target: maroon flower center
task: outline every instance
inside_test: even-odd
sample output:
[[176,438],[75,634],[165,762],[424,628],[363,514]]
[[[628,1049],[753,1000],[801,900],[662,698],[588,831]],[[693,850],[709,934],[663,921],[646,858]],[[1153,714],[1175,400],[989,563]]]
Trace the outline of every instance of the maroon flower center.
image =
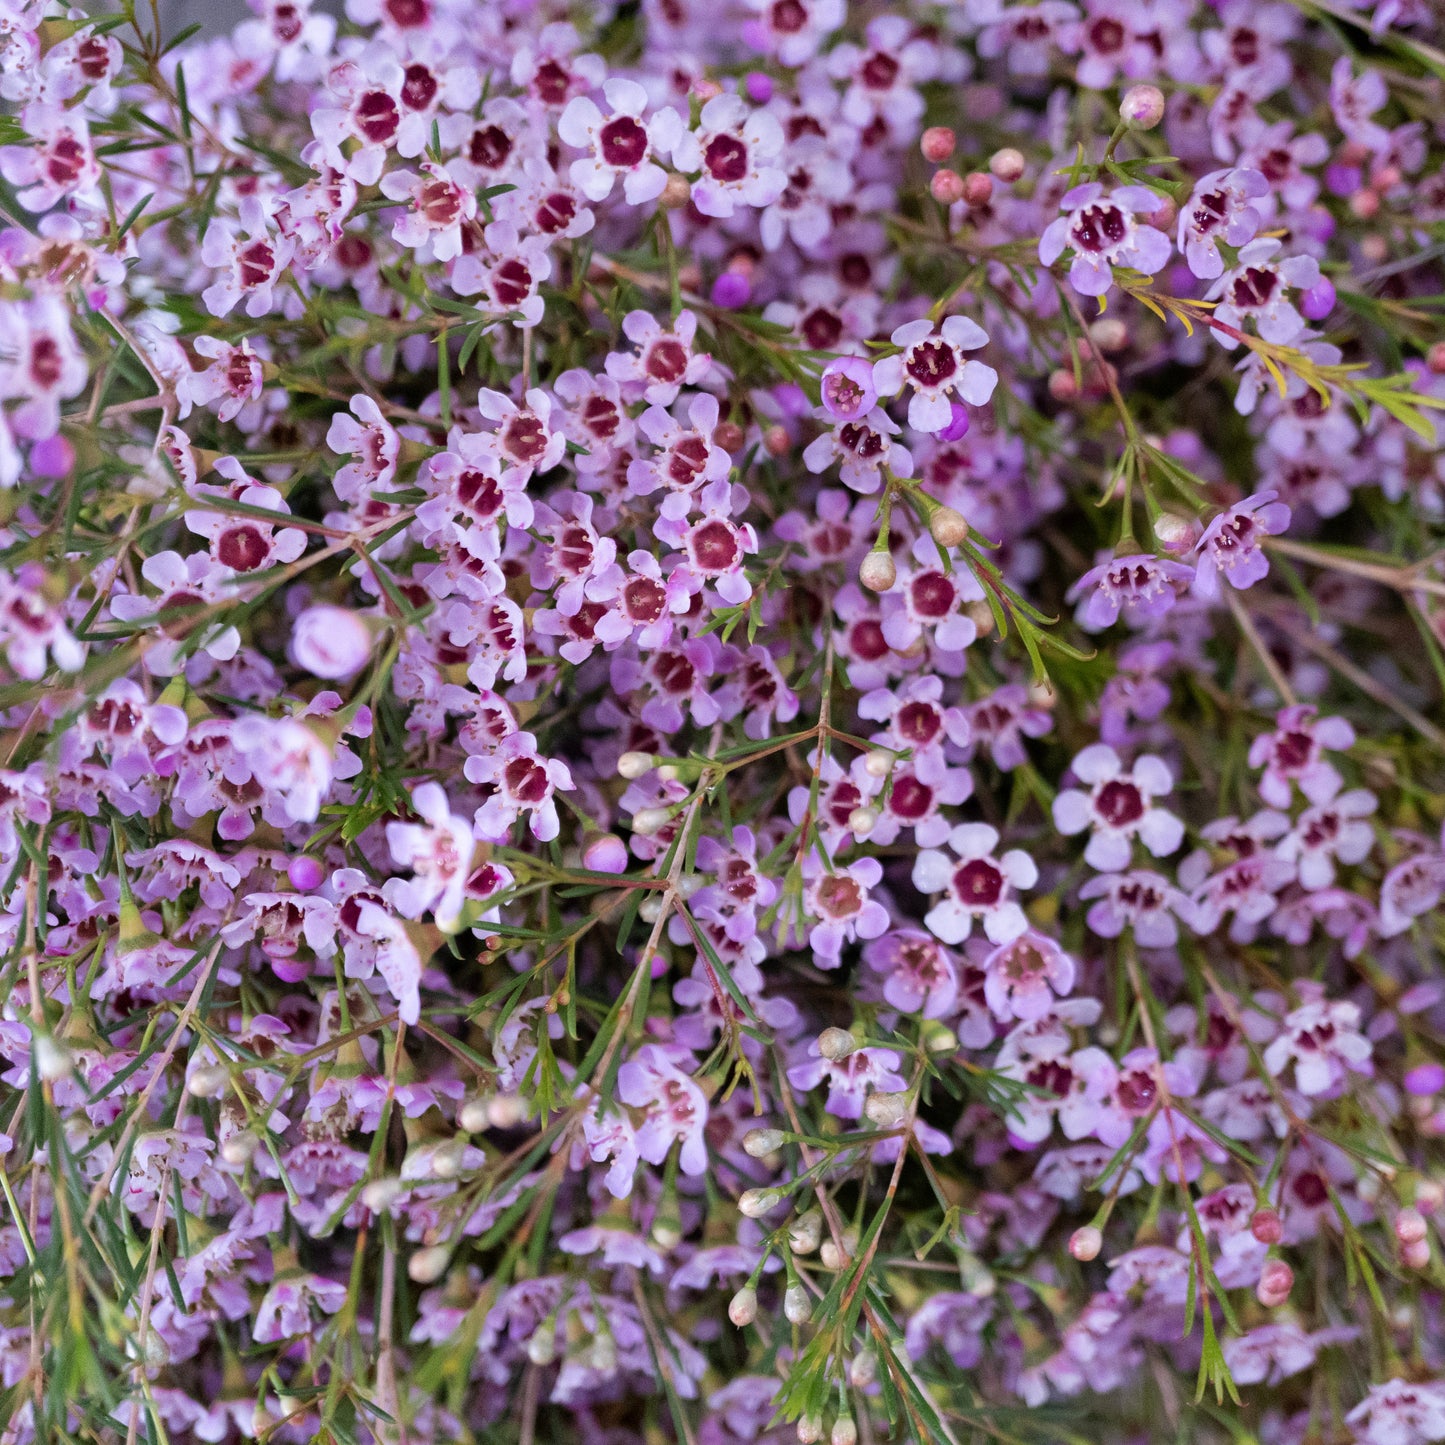
[[601,440],[607,440],[615,435],[620,425],[620,417],[616,404],[604,396],[594,395],[587,399],[582,409],[582,420],[589,433]]
[[554,192],[545,197],[534,213],[535,226],[541,233],[552,235],[565,231],[577,215],[577,204],[573,197],[563,192]]
[[608,121],[600,130],[599,139],[602,158],[608,165],[621,169],[630,169],[639,165],[648,153],[648,138],[645,129],[635,118],[628,116],[617,116]]
[[678,383],[685,377],[688,364],[688,352],[676,338],[664,337],[653,343],[648,351],[644,368],[648,376],[659,382],[670,385]]
[[503,433],[503,441],[508,453],[521,462],[534,463],[545,453],[547,445],[547,433],[540,420],[532,413],[516,413],[509,420]]
[[971,859],[956,869],[952,877],[952,888],[956,897],[965,907],[977,909],[990,908],[999,902],[1003,894],[1005,881],[999,867],[985,859]]
[[687,489],[693,486],[706,466],[708,457],[708,445],[702,438],[694,433],[679,439],[669,450],[667,465],[668,478],[678,488]]
[[748,150],[746,144],[740,137],[730,133],[726,133],[713,136],[704,148],[704,168],[717,181],[724,184],[735,184],[742,181],[748,174]]
[[498,170],[505,164],[513,148],[513,141],[502,128],[496,124],[475,129],[468,142],[467,157],[472,164],[487,170]]
[[871,428],[861,424],[847,423],[837,433],[840,444],[847,450],[863,460],[869,460],[878,456],[883,452],[885,444],[883,438]]
[[899,62],[892,56],[882,52],[871,53],[861,67],[860,76],[864,85],[870,89],[882,91],[889,89],[893,86],[900,72]]
[[625,586],[623,596],[624,604],[631,620],[644,625],[655,623],[663,614],[667,594],[662,584],[649,577],[632,577]]
[[1099,204],[1084,208],[1077,213],[1072,224],[1072,238],[1078,250],[1098,254],[1121,244],[1128,235],[1128,223],[1124,214],[1119,208],[1108,204]]
[[401,92],[402,103],[414,111],[423,111],[432,105],[439,91],[439,83],[428,66],[414,62],[406,67]]
[[925,817],[932,809],[934,798],[934,790],[911,774],[902,774],[895,781],[890,795],[889,808],[896,816],[909,821],[916,821]]
[[589,533],[579,526],[566,526],[559,535],[554,551],[554,564],[567,575],[579,576],[591,566],[595,553],[594,542]]
[[489,520],[500,514],[504,499],[502,489],[495,479],[483,472],[470,469],[461,473],[456,485],[458,503],[468,512],[480,520]]
[[1073,1073],[1068,1065],[1058,1060],[1047,1060],[1035,1065],[1026,1076],[1026,1080],[1030,1085],[1059,1097],[1067,1095],[1072,1087]]
[[450,181],[440,178],[432,178],[423,183],[418,196],[418,208],[429,225],[439,229],[450,227],[456,223],[461,213],[461,196],[458,190]]
[[36,385],[44,390],[54,389],[60,381],[64,369],[59,346],[54,338],[47,333],[42,333],[32,340],[29,372]]
[[510,795],[519,802],[531,805],[539,804],[548,794],[548,782],[545,769],[533,759],[517,758],[507,763],[503,772],[503,784]]
[[857,914],[862,905],[863,899],[861,887],[853,878],[845,875],[824,877],[817,886],[816,895],[820,910],[830,918],[841,919]]
[[1260,308],[1266,306],[1278,288],[1278,276],[1274,271],[1266,268],[1248,267],[1233,282],[1231,288],[1231,298],[1235,306],[1242,309]]
[[856,623],[849,630],[849,644],[852,654],[861,661],[872,662],[879,660],[890,651],[889,645],[884,637],[880,621],[869,617]]
[[255,240],[237,252],[236,259],[240,284],[244,289],[262,286],[270,280],[275,264],[275,255],[272,247],[265,240]]
[[1118,51],[1123,45],[1125,38],[1125,28],[1116,20],[1106,17],[1101,17],[1093,22],[1089,28],[1089,35],[1092,46],[1096,51],[1106,54]]
[[426,0],[386,0],[385,10],[392,23],[401,28],[415,28],[425,25],[429,18],[429,6]]
[[379,145],[389,144],[396,134],[400,120],[399,111],[395,101],[385,91],[369,91],[358,100],[355,112],[355,125],[357,130],[366,141]]
[[1314,741],[1310,734],[1298,731],[1289,731],[1280,737],[1274,746],[1274,761],[1278,767],[1292,771],[1300,770],[1310,763],[1314,750]]
[[690,552],[695,565],[704,572],[714,574],[726,572],[736,566],[740,555],[740,547],[734,530],[725,520],[714,518],[700,524],[694,528],[689,541]]
[[[108,73],[110,56],[109,50],[102,37],[90,36],[81,41],[77,49],[77,62],[82,73],[88,80],[97,81],[101,79]],[[279,22],[283,9],[290,7],[282,7],[277,9],[278,29],[279,34]]]
[[1117,1098],[1120,1105],[1127,1113],[1145,1114],[1152,1106],[1157,1095],[1157,1084],[1152,1075],[1144,1070],[1134,1070],[1122,1077],[1117,1090]]
[[521,305],[531,293],[532,275],[529,268],[518,258],[509,258],[496,267],[493,273],[493,290],[498,302],[509,308]]
[[958,369],[957,357],[951,345],[940,339],[924,340],[912,348],[904,369],[920,388],[938,387],[954,376]]
[[1120,779],[1110,779],[1100,788],[1095,798],[1095,808],[1100,817],[1112,828],[1123,828],[1137,822],[1144,816],[1145,808],[1143,797],[1138,787],[1131,781]]
[[236,571],[251,571],[262,565],[267,557],[270,548],[258,527],[244,525],[229,528],[219,536],[216,551],[217,559],[224,565]]
[[654,663],[654,673],[665,692],[677,695],[691,693],[696,680],[696,672],[692,663],[681,652],[669,651],[658,656]]
[[552,58],[540,64],[533,78],[532,85],[534,92],[543,103],[550,105],[561,105],[567,98],[571,77],[561,64]]
[[60,186],[74,185],[83,172],[85,160],[84,150],[76,138],[67,133],[58,138],[52,146],[46,162],[46,171],[53,183]]
[[777,0],[770,11],[771,25],[775,32],[782,34],[796,34],[805,27],[808,17],[806,7],[798,0]]
[[833,312],[822,306],[811,310],[803,319],[799,328],[803,338],[811,349],[821,351],[830,351],[836,348],[843,334],[843,321]]
[[936,621],[948,616],[958,596],[955,583],[942,572],[930,571],[920,574],[913,579],[910,585],[910,594],[915,612],[922,618],[931,621]]
[[927,702],[911,701],[899,708],[894,720],[895,730],[901,739],[915,746],[923,746],[933,741],[942,729],[942,717],[938,709]]

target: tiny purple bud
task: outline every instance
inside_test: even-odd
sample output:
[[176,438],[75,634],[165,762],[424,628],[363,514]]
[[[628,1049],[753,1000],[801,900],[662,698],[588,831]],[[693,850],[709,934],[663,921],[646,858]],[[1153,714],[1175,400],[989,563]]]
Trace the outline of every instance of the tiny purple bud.
[[749,98],[759,105],[766,105],[771,99],[774,92],[774,85],[771,77],[762,72],[752,71],[746,75],[744,84]]
[[306,609],[296,619],[291,640],[291,656],[297,665],[318,678],[329,680],[346,679],[361,670],[371,656],[372,638],[370,630],[359,615],[345,608],[329,605],[318,605]]
[[1322,278],[1304,292],[1301,301],[1300,310],[1305,317],[1312,321],[1321,321],[1330,315],[1336,305],[1336,288],[1326,276]]
[[303,854],[293,858],[288,865],[287,872],[288,878],[294,888],[302,892],[310,892],[317,888],[325,878],[325,869],[321,862],[312,856]]
[[1417,1096],[1430,1096],[1445,1090],[1445,1065],[1435,1062],[1430,1062],[1415,1066],[1405,1074],[1403,1082],[1406,1093]]
[[66,438],[58,433],[34,443],[29,454],[30,469],[37,477],[60,478],[67,476],[73,470],[75,459],[74,449]]
[[583,866],[591,871],[612,874],[620,874],[626,871],[628,864],[628,853],[625,843],[613,833],[592,835],[584,840],[582,855]]
[[970,420],[966,406],[957,400],[951,400],[951,421],[937,434],[940,441],[951,442],[960,440],[969,432]]
[[877,402],[877,394],[873,382],[873,369],[870,363],[861,357],[843,356],[830,361],[823,371],[820,390],[823,405],[832,416],[843,421],[851,421],[870,412]]
[[751,286],[747,277],[737,270],[727,270],[719,275],[713,285],[711,292],[711,299],[714,305],[724,309],[739,309],[747,304],[751,296]]

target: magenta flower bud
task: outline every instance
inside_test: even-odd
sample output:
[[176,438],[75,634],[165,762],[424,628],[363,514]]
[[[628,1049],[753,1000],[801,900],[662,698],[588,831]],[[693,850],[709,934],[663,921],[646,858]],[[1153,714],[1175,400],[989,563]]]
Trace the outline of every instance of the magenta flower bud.
[[1006,147],[995,152],[991,157],[989,163],[989,170],[998,179],[1007,184],[1011,184],[1021,178],[1026,167],[1025,157],[1016,148]]
[[844,356],[829,362],[822,374],[820,390],[823,405],[830,414],[841,421],[852,421],[871,412],[877,401],[877,393],[874,385],[872,364],[860,357]]
[[1431,1252],[1428,1240],[1423,1239],[1401,1247],[1401,1262],[1408,1268],[1414,1270],[1423,1270],[1429,1266]]
[[1261,1243],[1272,1246],[1280,1241],[1283,1231],[1282,1221],[1278,1212],[1271,1208],[1264,1208],[1255,1212],[1251,1219],[1250,1226],[1253,1237]]
[[36,476],[55,479],[67,476],[73,470],[75,459],[74,449],[65,437],[58,433],[35,442],[30,451],[29,460],[30,469]]
[[925,159],[934,164],[940,164],[951,156],[956,146],[956,135],[952,128],[944,126],[932,126],[924,131],[920,141],[920,149]]
[[1256,1289],[1256,1296],[1262,1306],[1272,1309],[1281,1306],[1289,1297],[1294,1280],[1293,1272],[1289,1265],[1279,1260],[1270,1260],[1265,1265]]
[[747,304],[751,296],[751,285],[747,277],[738,270],[726,270],[718,276],[711,289],[711,299],[714,305],[724,309],[739,309]]
[[744,85],[749,98],[759,105],[765,105],[772,98],[774,91],[774,83],[767,74],[757,71],[751,71],[745,76]]
[[934,199],[945,205],[950,205],[962,199],[964,192],[964,181],[953,169],[942,169],[935,173],[930,182],[930,192]]
[[287,868],[287,876],[293,887],[302,892],[310,892],[317,888],[325,878],[325,869],[321,862],[312,856],[303,854],[292,859]]
[[1123,96],[1120,107],[1120,117],[1131,129],[1148,131],[1157,126],[1163,117],[1165,109],[1165,99],[1161,90],[1152,84],[1141,84],[1130,87]]
[[1445,1090],[1445,1066],[1437,1062],[1429,1062],[1413,1067],[1405,1073],[1403,1084],[1406,1092],[1415,1096],[1431,1096]]
[[1362,181],[1362,173],[1359,167],[1340,163],[1333,163],[1325,169],[1325,184],[1330,193],[1336,196],[1345,197],[1352,195],[1359,189]]
[[589,835],[583,842],[582,857],[583,866],[590,871],[612,874],[620,874],[626,871],[629,861],[627,848],[623,841],[613,833]]
[[951,413],[950,420],[942,430],[937,433],[939,440],[946,442],[960,441],[968,432],[971,425],[967,407],[955,399],[951,403]]
[[360,616],[349,609],[330,605],[319,605],[308,608],[298,616],[293,627],[290,650],[293,662],[314,676],[327,680],[343,680],[357,673],[368,661],[372,648],[372,633]]
[[1336,288],[1328,278],[1322,276],[1319,281],[1305,291],[1301,297],[1300,310],[1307,319],[1320,322],[1330,315],[1336,304]]

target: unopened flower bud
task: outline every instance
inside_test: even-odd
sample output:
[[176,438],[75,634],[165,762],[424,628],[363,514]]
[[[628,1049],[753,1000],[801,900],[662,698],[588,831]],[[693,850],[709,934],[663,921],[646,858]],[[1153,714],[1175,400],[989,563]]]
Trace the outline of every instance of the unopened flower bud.
[[895,583],[897,576],[897,567],[888,551],[872,550],[864,557],[859,569],[859,581],[867,589],[880,593],[888,591]]
[[1028,698],[1031,705],[1043,708],[1052,708],[1056,702],[1057,694],[1055,688],[1047,677],[1030,683],[1028,689]]
[[1412,1207],[1406,1207],[1399,1212],[1394,1221],[1394,1230],[1400,1245],[1409,1246],[1427,1238],[1428,1227],[1424,1218],[1418,1210]]
[[870,807],[860,806],[850,812],[847,822],[849,830],[859,838],[866,837],[877,826],[879,819],[879,813]]
[[1146,131],[1155,128],[1163,118],[1165,107],[1165,97],[1159,88],[1151,84],[1141,84],[1130,87],[1125,93],[1120,104],[1120,118],[1132,129]]
[[464,1141],[457,1137],[438,1146],[433,1152],[431,1162],[431,1170],[434,1176],[444,1179],[455,1178],[462,1168],[467,1147]]
[[807,1321],[811,1312],[810,1298],[806,1289],[801,1284],[795,1283],[787,1286],[784,1294],[783,1307],[785,1317],[791,1324],[801,1324]]
[[1282,1218],[1274,1208],[1262,1208],[1254,1213],[1250,1223],[1251,1233],[1258,1242],[1272,1246],[1281,1240],[1283,1233]]
[[258,1136],[250,1130],[243,1130],[229,1136],[221,1146],[221,1157],[226,1164],[239,1169],[249,1163],[260,1143]]
[[930,180],[930,193],[935,200],[944,205],[951,205],[962,199],[964,191],[963,179],[953,169],[943,168],[936,172]]
[[962,197],[970,207],[980,207],[985,205],[991,200],[993,189],[993,181],[990,175],[980,172],[971,172],[963,179]]
[[850,1229],[844,1231],[839,1242],[830,1238],[824,1242],[820,1250],[820,1260],[827,1269],[836,1270],[843,1268],[853,1257],[857,1249],[858,1237],[856,1231]]
[[1293,1272],[1289,1265],[1279,1260],[1271,1260],[1266,1262],[1256,1289],[1256,1296],[1260,1304],[1267,1308],[1275,1308],[1283,1304],[1289,1298],[1294,1279]]
[[229,1071],[221,1064],[197,1067],[187,1079],[187,1089],[195,1098],[217,1098],[224,1092],[229,1082]]
[[499,1129],[509,1129],[514,1128],[526,1119],[528,1112],[526,1101],[516,1095],[495,1095],[488,1103],[488,1117],[491,1127]]
[[848,1416],[839,1416],[833,1424],[829,1439],[829,1445],[856,1445],[858,1434],[857,1427],[852,1418]]
[[657,770],[659,778],[665,782],[671,782],[679,780],[681,776],[681,770],[677,764],[660,764]]
[[760,1218],[776,1208],[786,1198],[782,1191],[769,1188],[750,1188],[742,1193],[738,1201],[739,1211],[746,1217],[752,1219]]
[[1051,397],[1062,404],[1067,404],[1076,400],[1079,394],[1078,381],[1072,368],[1058,368],[1051,373],[1048,380],[1048,390]]
[[33,1048],[37,1072],[43,1081],[56,1082],[69,1076],[72,1067],[69,1052],[51,1035],[42,1033],[35,1037]]
[[303,853],[292,859],[287,866],[287,879],[296,890],[303,892],[309,892],[319,887],[326,875],[325,867],[318,858]]
[[628,853],[625,843],[613,833],[603,833],[584,836],[582,847],[582,866],[590,871],[617,875],[626,871],[628,864]]
[[1117,317],[1103,317],[1093,323],[1089,329],[1089,339],[1100,352],[1113,353],[1125,349],[1129,343],[1129,332],[1126,323]]
[[865,755],[864,764],[864,770],[870,776],[876,778],[883,778],[888,776],[894,765],[894,755],[889,751],[882,749],[873,749]]
[[1423,1239],[1402,1247],[1400,1258],[1405,1267],[1414,1270],[1422,1270],[1428,1267],[1431,1259],[1430,1241]]
[[1074,1258],[1081,1262],[1087,1262],[1097,1258],[1102,1247],[1102,1232],[1092,1224],[1074,1230],[1069,1242],[1069,1251]]
[[1322,321],[1332,313],[1336,304],[1336,289],[1331,279],[1322,276],[1316,283],[1302,293],[1299,311],[1310,321]]
[[413,1253],[408,1261],[408,1275],[415,1282],[425,1284],[432,1283],[439,1279],[446,1270],[450,1259],[450,1252],[445,1246],[436,1245],[420,1249]]
[[787,429],[779,425],[767,427],[763,434],[763,441],[764,447],[769,454],[776,458],[786,457],[792,448],[792,441]]
[[804,1416],[797,1423],[796,1432],[799,1445],[815,1445],[822,1439],[823,1425],[821,1418]]
[[297,617],[293,627],[290,645],[291,657],[298,666],[321,680],[341,680],[352,676],[364,667],[372,654],[372,633],[362,618],[349,609],[331,605],[319,605],[308,608]]
[[656,765],[653,755],[635,751],[629,751],[622,754],[616,765],[617,774],[626,780],[634,780],[643,776]]
[[527,1342],[526,1352],[531,1363],[540,1367],[551,1363],[556,1355],[555,1322],[550,1318],[543,1321]]
[[368,1182],[361,1191],[360,1200],[364,1207],[373,1214],[381,1214],[387,1211],[403,1192],[405,1187],[398,1178],[384,1178]]
[[1011,184],[1020,179],[1024,172],[1026,164],[1025,159],[1021,152],[1011,147],[1005,147],[994,152],[989,161],[989,170],[995,178],[1006,184]]
[[632,819],[632,828],[634,832],[643,836],[653,836],[662,830],[668,823],[671,817],[670,810],[664,808],[648,807],[637,810]]
[[756,1290],[750,1286],[745,1286],[736,1291],[729,1302],[728,1313],[731,1322],[740,1329],[754,1322],[758,1312],[758,1299]]
[[850,1359],[848,1367],[848,1382],[854,1389],[865,1389],[875,1381],[877,1373],[877,1361],[872,1352],[866,1349],[860,1351]]
[[1158,540],[1167,548],[1173,548],[1181,546],[1192,541],[1194,525],[1189,519],[1164,511],[1154,522],[1153,529]]
[[865,1116],[880,1128],[891,1128],[901,1122],[908,1112],[911,1095],[908,1090],[888,1092],[875,1092],[869,1095],[864,1107]]
[[1439,1211],[1445,1203],[1445,1186],[1433,1178],[1423,1178],[1418,1181],[1415,1191],[1415,1206],[1423,1214],[1433,1214]]
[[721,449],[728,452],[734,452],[742,446],[746,438],[746,434],[741,426],[732,421],[721,421],[714,430],[712,440]]
[[957,1051],[960,1043],[954,1030],[936,1019],[925,1019],[920,1028],[920,1035],[926,1049],[932,1055],[950,1055]]
[[763,1158],[781,1149],[786,1141],[786,1137],[783,1131],[775,1128],[756,1128],[751,1130],[744,1136],[743,1145],[745,1152],[752,1158]]
[[1349,210],[1359,219],[1365,220],[1372,219],[1378,212],[1381,204],[1379,194],[1372,189],[1364,188],[1355,192],[1349,199]]
[[932,126],[924,131],[920,141],[920,150],[925,159],[934,164],[940,164],[951,156],[956,146],[956,134],[951,128],[943,126]]
[[480,1097],[475,1097],[466,1101],[458,1112],[458,1122],[461,1128],[469,1133],[479,1133],[490,1127],[489,1106],[490,1100]]
[[818,1248],[822,1232],[823,1221],[821,1213],[815,1209],[811,1209],[799,1216],[790,1223],[787,1230],[789,1246],[795,1254],[808,1255]]
[[967,521],[956,509],[945,505],[937,508],[929,519],[929,530],[935,542],[942,548],[953,548],[961,545],[968,536],[969,528]]
[[1431,346],[1427,354],[1427,366],[1432,373],[1438,375],[1445,375],[1445,342],[1437,342]]
[[688,180],[682,175],[674,173],[668,176],[658,200],[661,207],[668,210],[676,210],[685,207],[691,199],[691,186]]
[[819,1052],[823,1058],[835,1061],[842,1059],[855,1052],[858,1047],[858,1040],[850,1031],[835,1027],[829,1027],[822,1031],[817,1040]]

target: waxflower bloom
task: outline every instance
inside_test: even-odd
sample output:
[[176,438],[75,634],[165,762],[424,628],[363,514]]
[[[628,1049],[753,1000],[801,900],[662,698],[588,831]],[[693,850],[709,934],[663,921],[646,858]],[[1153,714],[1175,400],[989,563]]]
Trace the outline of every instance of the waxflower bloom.
[[1069,283],[1084,296],[1102,296],[1113,286],[1113,268],[1120,265],[1150,276],[1165,267],[1173,251],[1167,235],[1134,219],[1137,215],[1152,216],[1163,203],[1159,194],[1143,186],[1123,186],[1108,194],[1099,182],[1089,182],[1067,191],[1060,203],[1065,214],[1049,224],[1040,240],[1038,252],[1040,263],[1051,267],[1068,249],[1075,253],[1069,269]]
[[873,366],[873,384],[879,396],[892,397],[907,387],[911,393],[908,412],[909,425],[921,432],[941,432],[952,420],[950,397],[955,394],[973,406],[984,406],[990,399],[999,378],[994,368],[960,354],[988,345],[988,335],[975,322],[957,315],[946,317],[939,327],[924,319],[897,327],[889,337],[900,353],[879,360]]
[[948,837],[948,848],[954,856],[937,848],[920,851],[913,867],[913,883],[922,893],[944,893],[945,897],[931,908],[924,920],[931,931],[945,943],[956,944],[969,936],[975,919],[980,921],[988,938],[997,945],[1010,942],[1025,931],[1027,923],[1014,894],[1032,887],[1038,876],[1036,864],[1022,849],[1011,849],[996,857],[1000,834],[987,824],[959,824]]
[[1057,795],[1052,806],[1055,824],[1064,835],[1072,835],[1088,829],[1091,833],[1084,860],[1098,871],[1116,872],[1130,865],[1133,839],[1137,837],[1156,858],[1176,851],[1183,839],[1183,824],[1174,814],[1154,805],[1154,799],[1172,792],[1174,780],[1163,760],[1148,754],[1138,757],[1127,770],[1115,749],[1101,742],[1084,749],[1074,760],[1070,771],[1090,790],[1067,789]]
[[1198,554],[1193,589],[1198,596],[1213,600],[1219,595],[1219,581],[1221,577],[1237,590],[1244,590],[1256,584],[1268,574],[1269,564],[1263,548],[1264,537],[1281,534],[1289,528],[1291,512],[1274,491],[1263,491],[1252,495],[1215,517],[1206,528],[1195,548]]
[[667,174],[652,156],[671,154],[682,134],[682,122],[675,111],[665,106],[644,122],[643,118],[648,102],[646,90],[634,81],[615,78],[604,83],[603,92],[612,113],[605,119],[594,101],[582,95],[571,99],[558,121],[558,133],[568,145],[591,152],[590,157],[572,162],[569,176],[590,201],[601,201],[611,194],[618,176],[622,178],[624,198],[631,206],[655,200],[666,184]]

